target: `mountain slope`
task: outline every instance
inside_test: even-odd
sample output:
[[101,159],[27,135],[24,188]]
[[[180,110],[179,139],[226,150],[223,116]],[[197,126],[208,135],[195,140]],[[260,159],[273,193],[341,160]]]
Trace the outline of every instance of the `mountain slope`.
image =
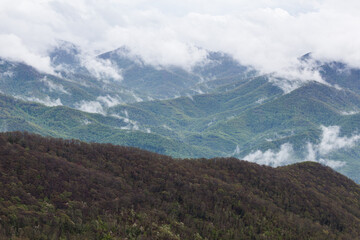
[[135,102],[142,98],[146,98],[146,95],[142,95],[135,91],[127,89],[121,85],[120,81],[114,81],[108,80],[106,84],[102,81],[89,74],[85,75],[77,75],[70,78],[65,76],[42,73],[30,66],[23,63],[15,62],[0,58],[0,91],[5,94],[29,101],[36,101],[51,106],[65,105],[74,108],[81,108],[81,105],[86,105],[86,103],[90,106],[97,102],[103,106],[104,108],[125,102]]
[[[190,71],[173,66],[156,66],[149,64],[126,48],[122,48],[90,58],[74,45],[64,42],[50,53],[50,57],[58,75],[40,73],[30,66],[5,60],[0,60],[0,90],[19,99],[38,102],[51,106],[63,105],[87,112],[99,113],[103,115],[90,115],[62,107],[46,108],[31,104],[19,108],[16,101],[4,99],[0,125],[1,131],[14,130],[26,130],[45,135],[134,146],[178,157],[203,157],[232,156],[248,159],[257,162],[264,158],[254,159],[252,154],[267,155],[271,159],[265,163],[275,166],[308,159],[331,165],[354,180],[360,182],[360,148],[359,141],[351,141],[358,138],[360,111],[360,97],[357,87],[359,79],[357,70],[340,63],[323,63],[312,60],[310,55],[304,56],[300,61],[314,65],[314,70],[319,70],[322,76],[329,84],[322,84],[308,81],[292,92],[284,93],[280,87],[281,81],[274,83],[270,75],[253,77],[258,73],[241,65],[228,55],[209,51],[206,61],[195,66]],[[321,154],[318,149],[322,143],[326,144],[325,132],[333,136],[331,153]],[[284,159],[279,162],[274,161],[282,154],[283,148],[290,157]],[[118,73],[122,79],[116,79],[111,76]],[[175,96],[184,96],[173,99],[158,100]]]
[[49,51],[49,57],[54,70],[53,74],[40,72],[34,68],[22,62],[15,62],[8,59],[0,58],[0,92],[28,101],[34,101],[51,106],[63,105],[90,112],[105,114],[108,108],[123,103],[127,103],[157,99],[167,99],[182,96],[194,95],[200,93],[213,91],[216,87],[225,82],[240,81],[246,81],[247,77],[255,75],[255,71],[238,63],[231,57],[225,54],[209,52],[205,62],[198,64],[191,69],[185,69],[174,66],[155,66],[145,63],[140,56],[133,56],[131,52],[124,47],[113,51],[94,56],[83,53],[81,49],[72,43],[61,41],[54,48]]
[[[232,146],[226,147],[221,143],[217,146],[225,152],[235,148],[236,144],[242,146],[252,138],[257,142],[259,137],[266,138],[272,138],[278,131],[299,133],[310,130],[319,135],[320,131],[318,127],[322,125],[346,125],[347,135],[356,129],[356,123],[351,126],[344,123],[352,116],[345,113],[355,109],[360,109],[360,96],[349,91],[336,89],[332,87],[316,83],[306,85],[288,94],[281,95],[281,90],[269,83],[265,77],[258,77],[228,91],[222,91],[218,93],[193,96],[192,98],[179,98],[174,100],[145,102],[133,104],[121,105],[111,108],[109,112],[120,115],[127,114],[140,123],[150,128],[155,132],[166,134],[166,130],[171,131],[184,139],[189,138],[190,143],[200,145],[199,139],[191,140],[196,134],[203,139],[208,135],[225,135],[231,137],[233,142]],[[229,89],[233,85],[226,85]]]
[[[151,101],[117,106],[109,108],[108,116],[94,115],[83,113],[62,107],[50,108],[45,108],[35,104],[22,105],[21,110],[9,110],[16,101],[3,98],[3,119],[0,126],[2,131],[13,130],[25,130],[46,135],[68,138],[74,138],[86,141],[108,142],[130,146],[134,146],[176,157],[200,157],[233,156],[243,158],[255,151],[260,150],[264,152],[268,150],[279,151],[284,144],[292,144],[295,152],[291,158],[293,163],[308,158],[307,143],[319,144],[323,133],[321,126],[337,126],[341,128],[339,137],[353,135],[358,128],[360,114],[351,113],[360,109],[360,96],[353,92],[339,89],[317,83],[311,83],[287,94],[282,94],[281,90],[268,81],[266,76],[250,79],[244,83],[240,81],[224,85],[212,94],[206,94],[161,101]],[[355,180],[360,181],[358,173],[360,148],[357,144],[351,148],[345,148],[326,156],[329,160],[337,162],[337,170]],[[315,157],[320,161],[324,156]],[[288,164],[292,162],[284,162],[281,164]]]
[[[58,239],[65,237],[69,239],[109,239],[126,238],[159,239],[241,239],[245,238],[262,239],[354,239],[360,234],[360,187],[350,180],[328,168],[315,163],[304,163],[278,168],[265,167],[231,158],[225,159],[174,160],[168,157],[136,149],[99,144],[88,144],[76,141],[53,139],[20,133],[0,134],[0,175],[2,190],[0,194],[1,237],[40,238]],[[34,223],[39,227],[33,228]]]
[[0,95],[0,129],[2,132],[18,130],[24,131],[28,131],[48,136],[79,139],[84,141],[93,142],[109,142],[129,146],[134,146],[164,154],[172,155],[177,157],[184,156],[197,156],[202,154],[202,151],[194,148],[179,141],[148,132],[142,126],[128,118],[123,118],[87,113],[61,106],[55,107],[47,107],[43,105],[35,103],[29,103],[2,95]]
[[[266,77],[258,77],[241,84],[235,83],[221,87],[220,93],[197,95],[190,98],[181,98],[164,101],[155,101],[121,105],[111,108],[110,111],[119,115],[126,113],[141,124],[149,128],[156,133],[178,139],[190,145],[212,150],[217,149],[222,156],[234,155],[241,158],[256,150],[266,151],[270,149],[278,151],[283,144],[292,144],[295,152],[292,157],[294,162],[307,158],[307,143],[318,144],[324,134],[322,126],[329,127],[335,126],[340,128],[339,138],[355,134],[359,128],[359,115],[355,112],[360,110],[360,95],[348,90],[343,90],[315,82],[310,83],[287,94],[282,94],[281,90],[269,83]],[[360,182],[360,176],[358,175],[360,146],[356,144],[353,148],[344,149],[341,153],[326,156],[335,161],[345,161],[347,164],[338,170],[355,180]]]
[[241,65],[230,56],[226,54],[214,52],[208,52],[206,58],[203,63],[198,63],[190,69],[185,69],[175,66],[154,66],[144,62],[140,56],[134,55],[127,47],[123,47],[116,50],[99,55],[98,58],[109,61],[119,69],[121,69],[123,78],[122,85],[130,89],[133,89],[139,92],[145,93],[155,99],[173,98],[181,96],[192,95],[211,91],[226,81],[230,82],[241,79],[243,82],[250,76],[254,76],[256,72],[247,67]]

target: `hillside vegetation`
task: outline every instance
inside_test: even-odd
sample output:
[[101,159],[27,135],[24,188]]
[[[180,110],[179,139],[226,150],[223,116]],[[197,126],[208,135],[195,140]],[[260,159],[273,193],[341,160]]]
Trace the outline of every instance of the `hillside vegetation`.
[[62,106],[53,107],[49,107],[36,103],[29,103],[6,96],[0,94],[0,132],[15,131],[26,131],[48,136],[72,139],[74,138],[89,142],[110,143],[138,147],[147,150],[177,157],[182,156],[193,157],[197,156],[202,152],[178,140],[167,138],[155,133],[146,133],[143,128],[142,131],[130,131],[128,122],[123,118],[88,113]]
[[138,149],[97,143],[89,144],[78,141],[47,138],[25,133],[14,132],[0,134],[0,239],[7,239],[357,239],[360,235],[360,187],[352,181],[329,168],[316,163],[306,162],[279,168],[272,168],[230,158],[180,160]]

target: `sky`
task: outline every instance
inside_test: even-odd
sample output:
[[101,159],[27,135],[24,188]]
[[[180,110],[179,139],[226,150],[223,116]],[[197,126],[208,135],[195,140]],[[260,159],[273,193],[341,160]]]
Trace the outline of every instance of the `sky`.
[[189,69],[206,58],[206,51],[220,51],[230,54],[243,65],[250,65],[265,73],[277,73],[281,76],[314,79],[320,78],[317,74],[305,68],[299,72],[297,58],[311,51],[315,58],[324,61],[342,61],[353,67],[360,67],[360,0],[314,0],[310,1],[304,0],[191,0],[100,0],[0,0],[0,56],[14,60],[23,61],[45,72],[53,72],[48,55],[49,50],[61,40],[69,41],[80,46],[84,54],[91,56],[126,45],[135,54],[141,56],[146,63],[161,66],[174,65]]

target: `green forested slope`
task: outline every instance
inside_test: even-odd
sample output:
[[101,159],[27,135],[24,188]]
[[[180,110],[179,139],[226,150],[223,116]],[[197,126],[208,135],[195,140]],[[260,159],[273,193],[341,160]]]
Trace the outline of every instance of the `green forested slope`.
[[53,136],[67,138],[73,138],[91,142],[110,142],[116,144],[130,146],[134,146],[160,153],[179,157],[182,156],[198,156],[201,151],[179,141],[175,139],[171,139],[157,134],[148,133],[141,131],[132,131],[120,128],[126,128],[128,124],[122,119],[114,117],[95,114],[87,113],[61,106],[55,107],[47,107],[40,104],[26,102],[2,95],[0,95],[0,127],[2,132],[9,131],[19,130],[32,132],[47,136]]
[[[177,157],[201,157],[234,156],[241,158],[256,150],[265,151],[269,149],[276,151],[284,144],[288,143],[293,145],[295,151],[294,162],[304,159],[307,143],[316,144],[320,141],[322,134],[321,126],[339,126],[341,130],[341,136],[350,136],[359,130],[360,116],[360,96],[353,92],[317,83],[310,83],[287,94],[282,94],[281,90],[275,86],[264,76],[254,78],[244,83],[240,81],[226,84],[213,93],[160,101],[150,101],[116,106],[109,109],[108,116],[80,112],[64,107],[58,107],[50,108],[35,104],[26,103],[2,96],[2,101],[0,126],[2,131],[25,130],[46,135],[68,138],[74,138],[86,141],[107,142],[129,146],[139,147],[148,150]],[[360,181],[359,171],[360,167],[360,148],[358,144],[352,148],[337,152],[330,156],[331,160],[345,161],[346,165],[338,170],[356,181]]]

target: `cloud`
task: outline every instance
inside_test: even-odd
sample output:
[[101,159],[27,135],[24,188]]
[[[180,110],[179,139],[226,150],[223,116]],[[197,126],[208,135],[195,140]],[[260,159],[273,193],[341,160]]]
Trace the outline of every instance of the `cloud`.
[[284,68],[280,68],[275,72],[269,75],[269,81],[280,88],[285,92],[283,93],[288,93],[302,86],[307,83],[314,81],[327,85],[331,85],[324,80],[323,80],[318,70],[319,63],[317,63],[313,60],[303,61],[299,59],[296,59],[291,66],[285,66]]
[[55,83],[50,80],[48,80],[46,76],[40,80],[45,83],[51,92],[55,92],[67,94],[69,95],[70,93],[67,91],[65,89],[63,85]]
[[107,106],[105,107],[112,107],[122,103],[124,102],[119,99],[111,96],[109,95],[105,95],[107,96],[101,96],[97,97],[97,100],[101,102],[105,105]]
[[[121,116],[117,114],[112,114],[111,116],[115,117],[119,119],[121,119],[128,125],[121,127],[121,129],[126,130],[132,130],[136,131],[141,130],[140,125],[137,121],[133,120],[132,121],[129,117],[129,114],[127,110],[126,109],[122,111],[122,112],[124,116]],[[142,130],[147,133],[151,133],[151,129],[147,128],[143,129]]]
[[106,115],[106,112],[100,102],[96,101],[84,101],[84,100],[75,104],[75,108],[81,111],[83,111],[91,113],[96,113],[104,115]]
[[272,150],[270,149],[265,152],[258,150],[249,154],[243,158],[248,161],[268,165],[275,167],[288,164],[295,162],[302,161],[311,161],[318,162],[333,168],[339,168],[345,166],[347,162],[341,161],[337,161],[329,159],[332,153],[334,153],[339,150],[348,149],[354,147],[356,143],[360,140],[360,135],[354,134],[349,137],[344,136],[340,136],[340,126],[328,126],[330,127],[321,126],[322,134],[321,138],[318,144],[313,144],[308,142],[306,146],[306,156],[302,158],[297,154],[295,152],[292,145],[288,143],[283,144],[278,151]]
[[319,163],[320,163],[324,165],[328,166],[334,169],[340,168],[346,165],[346,162],[342,161],[337,161],[325,159],[319,159]]
[[279,151],[268,150],[264,152],[263,152],[259,150],[255,151],[244,157],[244,159],[248,161],[253,162],[260,164],[263,164],[275,167],[291,163],[294,159],[295,153],[291,144],[287,143],[281,146]]
[[60,99],[59,98],[55,99],[51,99],[49,96],[45,96],[47,97],[41,99],[36,97],[27,97],[13,96],[16,98],[26,101],[30,101],[39,103],[45,105],[49,107],[57,106],[61,106],[63,105]]
[[12,34],[0,34],[0,56],[7,59],[15,61],[20,61],[32,66],[39,70],[39,71],[47,73],[54,74],[54,72],[50,64],[50,58],[47,56],[42,56],[38,54],[31,51],[25,46],[20,38]]
[[108,79],[112,79],[118,81],[124,80],[121,74],[121,69],[119,69],[110,62],[112,61],[108,60],[98,59],[99,58],[88,56],[84,56],[81,60],[81,64],[94,76],[99,79],[104,81],[108,81]]
[[122,103],[121,99],[117,97],[113,97],[109,95],[105,95],[107,96],[100,96],[96,98],[96,101],[87,101],[83,100],[74,104],[75,108],[82,111],[92,113],[96,113],[104,115],[107,115],[107,109],[114,106]]
[[80,123],[83,125],[88,125],[92,123],[91,121],[85,118],[86,119],[80,120]]
[[328,127],[322,126],[321,128],[323,132],[321,141],[319,145],[318,144],[319,154],[321,155],[325,155],[337,150],[345,148],[350,148],[354,146],[356,142],[360,141],[360,135],[354,135],[350,137],[340,137],[340,127],[338,126],[332,126]]
[[360,111],[343,111],[341,112],[340,113],[340,114],[346,116],[359,114],[360,112]]
[[[345,3],[333,0],[295,1],[271,0],[249,1],[221,0],[207,1],[202,0],[184,1],[166,0],[152,1],[141,0],[123,1],[106,0],[102,1],[84,0],[73,1],[69,0],[2,0],[0,4],[0,33],[3,39],[0,48],[0,53],[16,59],[20,59],[44,71],[51,71],[45,54],[47,49],[59,39],[67,40],[81,46],[82,50],[92,56],[97,53],[114,49],[125,45],[147,62],[156,65],[177,65],[187,69],[204,60],[206,53],[203,49],[226,52],[232,55],[241,63],[252,66],[264,73],[275,73],[278,78],[293,78],[297,84],[304,80],[322,81],[316,73],[310,69],[299,71],[297,58],[307,52],[312,52],[315,58],[325,61],[332,60],[342,61],[354,67],[360,67],[360,36],[358,32],[360,20],[360,8],[358,0],[350,0]],[[89,68],[98,74],[102,72],[119,77],[120,73],[112,71],[107,63],[88,61]]]

